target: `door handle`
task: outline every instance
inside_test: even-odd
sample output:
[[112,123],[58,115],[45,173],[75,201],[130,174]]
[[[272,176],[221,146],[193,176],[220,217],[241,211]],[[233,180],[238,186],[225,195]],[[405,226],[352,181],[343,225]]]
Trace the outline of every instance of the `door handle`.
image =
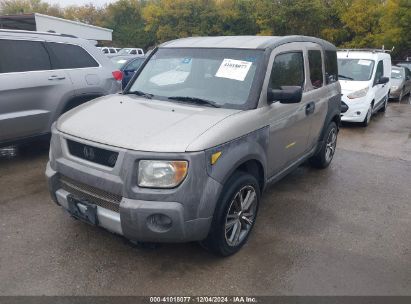
[[315,107],[315,102],[309,102],[306,106],[305,113],[306,111],[306,115],[310,115],[310,114],[314,113]]
[[66,77],[63,76],[53,75],[49,77],[48,80],[64,80]]

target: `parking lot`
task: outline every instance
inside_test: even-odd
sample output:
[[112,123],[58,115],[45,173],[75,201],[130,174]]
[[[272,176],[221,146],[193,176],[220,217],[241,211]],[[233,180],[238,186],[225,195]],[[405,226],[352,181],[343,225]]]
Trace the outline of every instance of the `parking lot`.
[[153,249],[133,247],[123,238],[72,219],[50,200],[44,174],[48,154],[47,147],[37,147],[30,153],[22,153],[12,156],[4,151],[0,161],[0,295],[190,295],[239,295],[411,295],[411,107],[408,96],[400,103],[391,101],[386,113],[376,115],[367,129],[347,124],[341,129],[335,159],[328,170],[320,171],[304,166],[266,190],[255,228],[248,243],[238,254],[223,260],[204,251],[196,243],[163,245]]

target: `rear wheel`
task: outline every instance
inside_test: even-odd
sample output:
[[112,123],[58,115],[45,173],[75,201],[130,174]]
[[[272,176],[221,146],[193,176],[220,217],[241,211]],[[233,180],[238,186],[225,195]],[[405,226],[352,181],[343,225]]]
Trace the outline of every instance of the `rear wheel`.
[[325,134],[324,141],[321,148],[316,155],[309,159],[310,164],[317,168],[322,169],[328,167],[332,160],[335,153],[336,146],[337,142],[337,137],[338,131],[337,126],[335,122],[331,122],[328,126]]
[[223,256],[229,256],[239,251],[246,242],[254,225],[257,214],[260,198],[260,191],[258,182],[255,177],[247,173],[241,172],[236,172],[227,182],[222,193],[214,214],[211,228],[209,234],[205,240],[201,242],[203,246],[215,254]]

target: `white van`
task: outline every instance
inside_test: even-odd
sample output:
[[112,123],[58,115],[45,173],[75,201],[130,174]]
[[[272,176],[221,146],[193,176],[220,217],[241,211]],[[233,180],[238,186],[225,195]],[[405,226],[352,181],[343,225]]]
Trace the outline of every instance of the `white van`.
[[369,123],[372,115],[378,111],[385,111],[388,102],[390,86],[391,60],[391,56],[387,53],[381,50],[368,50],[350,49],[337,51],[339,78],[342,91],[342,112],[341,121],[357,122],[366,127]]

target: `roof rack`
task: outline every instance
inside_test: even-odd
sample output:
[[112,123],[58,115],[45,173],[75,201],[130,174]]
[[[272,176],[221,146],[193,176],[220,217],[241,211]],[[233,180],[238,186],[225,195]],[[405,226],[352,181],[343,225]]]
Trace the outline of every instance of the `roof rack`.
[[365,48],[354,48],[356,49],[344,48],[338,49],[338,51],[344,51],[351,52],[360,51],[364,51],[376,53],[390,53],[394,50],[394,46],[391,50],[386,50],[383,45],[381,49]]
[[57,36],[73,38],[77,38],[79,37],[70,34],[66,34],[58,33],[51,31],[46,32],[36,31],[23,30],[9,29],[0,29],[0,32],[19,33],[29,34],[38,35],[36,34],[45,35]]

